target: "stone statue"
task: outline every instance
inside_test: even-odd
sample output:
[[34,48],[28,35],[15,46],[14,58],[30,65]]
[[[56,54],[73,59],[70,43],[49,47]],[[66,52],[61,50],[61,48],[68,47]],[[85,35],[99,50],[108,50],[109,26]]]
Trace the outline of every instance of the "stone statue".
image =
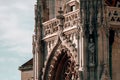
[[90,41],[88,46],[89,54],[89,59],[90,65],[91,63],[94,64],[94,58],[95,46],[92,38],[90,38]]

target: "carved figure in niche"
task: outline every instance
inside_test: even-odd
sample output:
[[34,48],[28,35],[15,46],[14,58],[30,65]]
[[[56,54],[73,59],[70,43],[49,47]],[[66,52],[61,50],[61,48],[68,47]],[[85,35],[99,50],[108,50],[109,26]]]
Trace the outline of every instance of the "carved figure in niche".
[[94,63],[94,55],[95,49],[95,45],[92,38],[90,38],[90,41],[88,45],[89,55],[89,61],[90,63]]

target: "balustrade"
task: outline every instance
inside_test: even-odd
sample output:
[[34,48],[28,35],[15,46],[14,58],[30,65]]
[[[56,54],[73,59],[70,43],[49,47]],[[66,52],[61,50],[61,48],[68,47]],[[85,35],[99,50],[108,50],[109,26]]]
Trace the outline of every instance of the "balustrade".
[[115,26],[120,25],[120,8],[116,7],[107,7],[107,20],[109,21],[107,21],[109,25],[114,25]]
[[[63,16],[65,16],[65,20],[63,29],[66,29],[74,26],[75,25],[79,24],[80,20],[79,22],[80,19],[79,14],[80,16],[79,11],[80,10],[75,10],[77,11],[73,11],[68,13]],[[55,18],[53,19],[52,19],[43,23],[44,37],[46,37],[57,32],[58,31],[59,21],[59,20]]]

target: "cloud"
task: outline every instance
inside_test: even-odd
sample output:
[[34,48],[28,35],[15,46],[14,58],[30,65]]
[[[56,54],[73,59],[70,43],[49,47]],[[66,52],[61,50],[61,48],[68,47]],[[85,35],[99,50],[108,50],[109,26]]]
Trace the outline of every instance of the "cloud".
[[17,64],[15,63],[19,63],[21,61],[17,58],[9,57],[0,57],[0,63],[4,63],[4,62],[8,63],[12,63],[10,62]]
[[[1,4],[0,10],[0,20],[1,18],[0,25],[1,23],[0,32],[0,42],[1,46],[6,47],[10,47],[6,50],[22,53],[20,54],[26,54],[31,53],[32,45],[32,33],[34,25],[34,10],[33,12],[34,7],[34,3],[32,4],[27,4],[31,1],[27,0],[28,1],[19,0],[12,0],[8,1],[4,0],[3,2],[5,2],[5,5]],[[31,13],[31,15],[28,14]],[[0,2],[1,3],[1,0]]]
[[[34,25],[34,8],[35,0],[0,0],[0,20],[1,18],[0,25],[0,63],[1,67],[0,72],[1,70],[0,76],[0,80],[20,80],[20,75],[18,70],[18,66],[22,65],[25,62],[32,57],[32,36]],[[12,77],[14,76],[10,73],[16,74],[16,77]],[[7,76],[7,77],[4,76],[8,75]],[[7,73],[4,73],[5,72]]]

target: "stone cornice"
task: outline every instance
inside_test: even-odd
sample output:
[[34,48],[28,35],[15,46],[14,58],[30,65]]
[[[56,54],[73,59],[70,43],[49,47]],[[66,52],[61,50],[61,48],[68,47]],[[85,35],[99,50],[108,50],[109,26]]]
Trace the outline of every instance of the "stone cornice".
[[33,70],[33,66],[31,65],[30,65],[23,67],[24,66],[20,66],[19,69],[20,71],[24,71]]

